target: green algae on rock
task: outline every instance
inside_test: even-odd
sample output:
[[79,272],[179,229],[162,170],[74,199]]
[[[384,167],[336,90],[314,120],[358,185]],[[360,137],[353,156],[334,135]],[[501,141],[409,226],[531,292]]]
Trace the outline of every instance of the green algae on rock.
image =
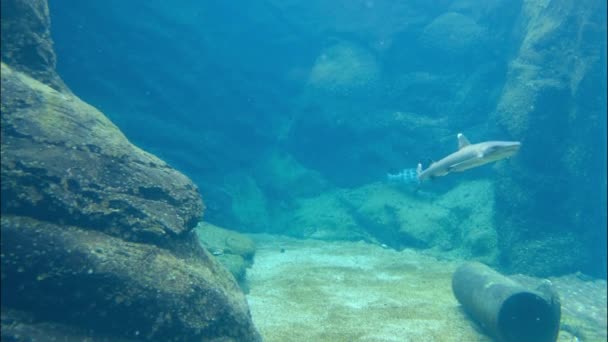
[[[539,275],[554,275],[583,270],[605,277],[606,270],[606,233],[592,220],[605,214],[606,194],[592,196],[605,182],[600,175],[605,175],[605,165],[598,161],[598,146],[605,146],[605,132],[606,102],[597,97],[601,88],[606,89],[606,45],[590,43],[587,39],[606,41],[606,1],[539,1],[529,0],[522,2],[520,17],[514,31],[517,35],[517,52],[509,63],[504,86],[490,119],[498,123],[501,129],[530,148],[522,150],[519,156],[506,168],[497,165],[498,174],[496,189],[496,221],[503,266],[510,271]],[[530,222],[530,217],[536,218],[536,222]]]
[[2,149],[3,153],[2,174],[2,196],[13,200],[2,202],[2,213],[14,213],[57,223],[61,220],[68,224],[100,230],[127,240],[151,242],[161,245],[169,243],[168,237],[183,235],[192,229],[201,216],[203,206],[196,186],[187,178],[156,157],[132,145],[116,126],[100,112],[71,94],[64,94],[2,64],[1,102],[2,116]]
[[214,256],[223,265],[227,268],[243,288],[247,289],[246,280],[246,269],[252,265],[255,252],[255,246],[254,241],[242,234],[222,228],[206,222],[200,222],[195,229],[196,234],[202,246]]
[[428,195],[420,192],[415,195],[383,183],[374,183],[357,188],[329,191],[314,197],[296,200],[294,213],[286,214],[283,220],[283,225],[290,228],[284,230],[291,236],[328,240],[361,240],[385,245],[398,250],[405,248],[419,248],[444,258],[465,257],[491,264],[498,263],[497,234],[493,220],[494,210],[494,186],[490,180],[465,181],[443,195]]
[[[248,307],[244,297],[230,274],[203,249],[193,249],[191,257],[183,258],[154,245],[129,242],[98,232],[70,226],[54,224],[29,218],[8,215],[2,217],[2,250],[6,255],[2,257],[2,272],[3,282],[2,305],[19,310],[34,310],[36,319],[44,321],[57,321],[77,327],[88,328],[98,334],[127,338],[139,335],[147,339],[173,341],[222,338],[255,341],[257,333],[250,320]],[[62,314],[57,316],[56,308],[62,308]]]
[[379,77],[380,69],[378,63],[370,52],[361,47],[349,42],[337,42],[336,44],[323,50],[317,58],[314,65],[311,70],[308,82],[313,88],[320,89],[329,93],[343,95],[373,86]]

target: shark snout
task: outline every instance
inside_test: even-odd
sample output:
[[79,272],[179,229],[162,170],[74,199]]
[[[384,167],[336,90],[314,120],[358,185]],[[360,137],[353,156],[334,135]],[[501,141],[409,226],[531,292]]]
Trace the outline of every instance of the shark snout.
[[509,157],[517,153],[521,146],[521,143],[516,141],[509,141],[507,142],[495,142],[489,146],[487,153],[488,158],[490,156],[494,157],[491,159],[500,159]]
[[521,143],[519,142],[508,142],[503,148],[507,151],[517,152],[520,148],[521,147]]

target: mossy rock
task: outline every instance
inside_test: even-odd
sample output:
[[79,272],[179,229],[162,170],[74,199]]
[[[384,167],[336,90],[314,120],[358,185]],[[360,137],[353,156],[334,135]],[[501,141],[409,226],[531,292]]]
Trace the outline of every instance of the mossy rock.
[[3,0],[1,4],[1,21],[2,25],[1,36],[1,60],[15,69],[28,75],[58,91],[70,94],[70,91],[58,75],[55,69],[56,61],[56,55],[53,49],[53,41],[51,37],[49,8],[46,0]]
[[359,90],[364,89],[375,83],[379,77],[380,68],[375,58],[372,53],[363,47],[350,42],[343,41],[324,49],[318,57],[310,72],[308,83],[312,88],[333,94],[345,94],[355,90]]
[[[132,337],[135,331],[139,331],[144,339],[162,341],[224,340],[229,341],[260,341],[259,336],[251,320],[245,297],[232,276],[222,265],[193,241],[189,256],[182,257],[166,249],[150,244],[134,243],[96,231],[73,226],[59,225],[30,218],[3,214],[1,221],[0,247],[8,254],[1,261],[3,300],[3,317],[5,308],[21,310],[27,308],[27,315],[36,317],[38,323],[35,328],[48,336],[61,336],[55,333],[57,324],[69,326],[68,334],[83,332],[92,337],[109,336],[107,340],[118,340]],[[38,331],[3,330],[2,340],[35,340]],[[52,315],[58,307],[62,307],[63,316]],[[29,330],[26,320],[17,323]],[[23,339],[11,339],[14,335],[27,337]],[[76,337],[68,340],[84,340]]]
[[188,234],[199,220],[204,208],[198,189],[192,181],[160,159],[130,143],[121,131],[101,112],[73,95],[59,92],[1,62],[1,91],[0,100],[2,131],[2,197],[12,200],[3,201],[1,208],[3,215],[8,213],[30,217],[59,224],[67,224],[95,230],[133,242],[150,243],[172,249],[180,249],[174,238]]
[[234,254],[222,254],[215,257],[238,281],[241,286],[245,285],[244,284],[246,273],[246,269],[252,264],[244,260],[242,256]]
[[454,55],[466,55],[471,53],[471,47],[483,45],[486,39],[486,30],[480,26],[472,19],[459,13],[451,12],[440,15],[424,28],[420,38],[422,45],[437,52]]
[[200,222],[195,229],[201,245],[207,249],[225,268],[229,270],[243,288],[246,273],[246,269],[252,265],[255,252],[255,245],[253,241],[245,235],[204,222]]

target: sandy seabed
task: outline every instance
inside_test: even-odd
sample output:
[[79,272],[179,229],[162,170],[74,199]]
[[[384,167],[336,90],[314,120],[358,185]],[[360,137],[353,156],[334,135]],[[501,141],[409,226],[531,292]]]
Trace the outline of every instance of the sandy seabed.
[[[254,266],[248,270],[249,292],[247,296],[254,322],[267,342],[282,341],[492,341],[464,314],[451,289],[451,276],[462,261],[442,260],[415,250],[397,251],[362,242],[331,242],[315,240],[300,240],[279,236],[251,234],[257,246]],[[567,329],[560,331],[559,341],[576,341],[574,333],[578,334],[579,341],[606,341],[605,309],[606,305],[606,281],[586,287],[585,299],[579,301],[570,294],[562,298],[562,325],[567,321]],[[589,304],[589,298],[594,298],[601,317],[587,317],[595,309],[583,310],[587,316],[573,318],[571,308]],[[559,278],[550,278],[554,283],[560,284]],[[565,278],[572,285],[573,279]]]

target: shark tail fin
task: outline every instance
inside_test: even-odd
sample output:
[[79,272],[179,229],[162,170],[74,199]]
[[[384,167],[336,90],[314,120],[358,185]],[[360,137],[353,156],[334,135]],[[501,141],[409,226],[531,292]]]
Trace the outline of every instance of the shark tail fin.
[[418,177],[419,171],[421,168],[420,163],[418,168],[412,168],[404,169],[398,173],[394,174],[387,174],[387,180],[392,181],[404,183],[419,183]]

